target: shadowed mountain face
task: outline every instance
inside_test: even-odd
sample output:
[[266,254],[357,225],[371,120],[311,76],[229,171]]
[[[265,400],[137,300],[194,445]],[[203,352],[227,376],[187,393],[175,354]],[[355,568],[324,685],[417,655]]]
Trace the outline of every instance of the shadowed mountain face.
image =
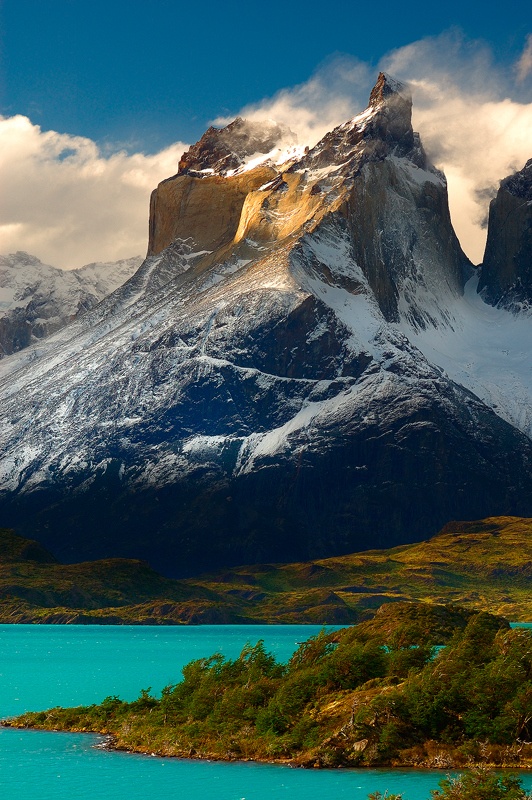
[[502,180],[497,196],[490,205],[488,236],[479,286],[489,304],[510,308],[516,311],[532,307],[532,159],[530,159],[522,170]]
[[440,335],[460,336],[464,281],[472,271],[451,228],[444,177],[429,164],[410,122],[411,100],[403,86],[381,74],[365,112],[332,131],[310,151],[297,147],[288,131],[268,124],[261,133],[240,120],[220,132],[210,131],[183,157],[178,174],[160,184],[152,197],[149,256],[132,279],[67,329],[50,337],[32,362],[22,355],[3,360],[0,390],[3,403],[0,513],[5,523],[46,544],[62,559],[126,556],[146,559],[166,574],[183,575],[223,565],[313,558],[414,541],[438,530],[449,519],[505,514],[532,515],[532,443],[527,436],[454,381],[412,343]]

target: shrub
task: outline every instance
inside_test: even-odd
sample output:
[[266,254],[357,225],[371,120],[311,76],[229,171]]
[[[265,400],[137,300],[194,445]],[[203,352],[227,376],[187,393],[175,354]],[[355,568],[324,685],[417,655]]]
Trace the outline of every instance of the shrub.
[[509,775],[499,775],[486,768],[478,768],[462,774],[457,777],[448,777],[440,781],[440,789],[431,791],[432,800],[531,800],[531,795],[523,790],[521,782],[517,777]]

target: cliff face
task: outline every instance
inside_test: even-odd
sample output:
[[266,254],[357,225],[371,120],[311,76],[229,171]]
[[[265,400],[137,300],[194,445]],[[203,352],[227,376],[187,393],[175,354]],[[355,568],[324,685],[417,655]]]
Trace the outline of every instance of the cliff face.
[[21,356],[4,360],[0,390],[5,415],[0,420],[0,511],[5,522],[42,541],[61,557],[71,559],[119,556],[145,558],[168,574],[183,574],[220,565],[323,556],[422,539],[451,519],[501,514],[532,515],[531,440],[451,378],[414,341],[433,354],[439,337],[463,336],[463,271],[469,267],[450,225],[444,176],[429,164],[410,122],[411,100],[403,86],[381,74],[366,111],[330,132],[310,151],[295,145],[289,133],[270,124],[263,139],[242,121],[219,132],[211,131],[181,160],[179,174],[158,186],[152,201],[150,255],[135,275],[122,287],[64,331],[49,338],[31,364]]
[[524,307],[529,308],[532,303],[532,158],[523,169],[503,180],[497,195],[490,205],[487,243],[483,262],[479,288],[488,303],[516,309]]

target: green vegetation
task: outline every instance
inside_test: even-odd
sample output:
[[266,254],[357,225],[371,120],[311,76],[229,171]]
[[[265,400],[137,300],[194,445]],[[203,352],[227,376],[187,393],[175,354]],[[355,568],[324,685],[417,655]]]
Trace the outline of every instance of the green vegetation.
[[532,800],[532,795],[523,790],[521,782],[517,777],[510,775],[498,775],[484,768],[478,768],[460,775],[456,778],[445,778],[440,783],[440,790],[431,792],[433,800]]
[[453,607],[400,603],[381,607],[374,620],[334,633],[324,632],[302,644],[287,665],[277,663],[260,642],[246,647],[235,661],[217,654],[187,664],[180,683],[166,687],[157,699],[147,689],[132,703],[108,696],[100,705],[25,714],[9,724],[58,730],[93,731],[111,734],[116,747],[165,755],[208,758],[281,760],[312,767],[397,765],[450,767],[483,764],[511,766],[532,764],[532,714],[532,631],[511,628],[503,618]]
[[465,523],[452,523],[433,539],[417,544],[295,564],[243,566],[185,580],[172,580],[159,575],[143,562],[119,559],[60,566],[39,544],[0,530],[0,622],[72,622],[108,624],[271,623],[355,623],[372,617],[379,605],[407,600],[441,603],[456,603],[469,608],[499,613],[515,621],[532,621],[532,595],[529,588],[532,575],[532,519],[505,517]]
[[[480,767],[453,778],[448,777],[441,780],[439,785],[441,789],[431,791],[432,800],[532,800],[532,795],[524,791],[520,779],[511,775],[499,775],[488,769]],[[403,794],[389,794],[385,791],[384,795],[377,791],[368,795],[368,800],[403,800]]]

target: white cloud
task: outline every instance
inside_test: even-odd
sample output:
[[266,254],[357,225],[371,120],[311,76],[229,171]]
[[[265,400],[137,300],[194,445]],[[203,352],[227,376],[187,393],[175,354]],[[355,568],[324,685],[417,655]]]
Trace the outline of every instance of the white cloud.
[[[280,90],[272,97],[244,107],[238,114],[244,118],[258,120],[268,118],[284,124],[297,134],[300,143],[312,146],[330,130],[365,107],[369,92],[374,82],[375,75],[370,66],[349,56],[342,55],[331,59],[321,66],[309,80],[295,87]],[[215,124],[227,124],[233,117],[215,119]]]
[[517,77],[519,82],[523,81],[532,74],[532,34],[529,34],[526,41],[525,47],[516,65]]
[[131,154],[121,151],[106,157],[91,139],[52,132],[44,132],[23,115],[0,119],[0,254],[22,249],[36,255],[44,261],[64,268],[77,267],[95,260],[109,261],[144,253],[147,245],[149,195],[159,181],[176,172],[179,159],[186,145],[177,143],[154,155]]

